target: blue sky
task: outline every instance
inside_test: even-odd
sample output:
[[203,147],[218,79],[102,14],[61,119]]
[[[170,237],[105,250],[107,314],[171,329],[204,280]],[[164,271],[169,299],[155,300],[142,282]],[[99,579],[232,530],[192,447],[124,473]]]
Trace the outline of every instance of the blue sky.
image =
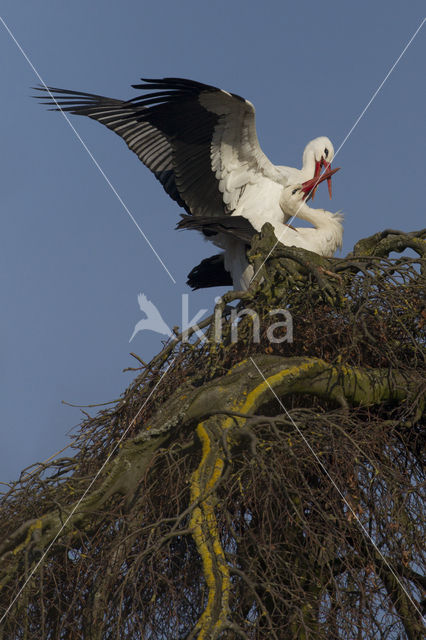
[[[161,337],[151,332],[139,333],[129,346],[133,326],[141,317],[136,298],[140,291],[155,303],[170,326],[181,324],[181,293],[190,293],[184,282],[192,266],[216,251],[195,233],[174,231],[180,209],[118,137],[91,120],[73,117],[72,122],[176,280],[174,285],[61,115],[48,111],[29,96],[38,79],[4,28],[0,23],[2,107],[0,168],[2,225],[0,256],[1,265],[0,372],[2,412],[0,480],[11,480],[27,465],[47,458],[69,442],[66,433],[81,420],[80,410],[60,404],[62,400],[83,405],[116,399],[133,377],[121,369],[135,365],[130,350],[147,360],[161,348]],[[45,81],[51,85],[123,98],[137,95],[130,86],[142,77],[182,76],[213,84],[249,98],[256,106],[258,135],[264,152],[276,163],[300,167],[303,148],[312,137],[328,134],[337,149],[425,15],[423,2],[291,2],[279,1],[152,2],[129,0],[118,3],[76,1],[69,3],[3,0],[0,14]],[[358,239],[385,228],[412,230],[424,226],[425,112],[424,62],[426,55],[426,29],[425,25],[337,156],[335,165],[343,167],[335,179],[332,203],[322,187],[316,206],[345,212],[344,256]],[[194,293],[189,296],[190,314],[211,306],[222,289]]]

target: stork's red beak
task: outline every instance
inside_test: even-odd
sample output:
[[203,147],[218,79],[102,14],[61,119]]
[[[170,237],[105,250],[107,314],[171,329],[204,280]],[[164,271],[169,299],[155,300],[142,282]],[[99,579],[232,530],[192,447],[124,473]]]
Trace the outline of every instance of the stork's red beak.
[[[327,162],[322,157],[321,160],[316,162],[315,167],[315,171],[313,180],[316,184],[312,189],[311,197],[313,200],[318,185],[322,180],[318,182],[317,181],[321,173],[322,168],[324,167],[326,174],[331,167],[331,163]],[[332,198],[332,192],[331,175],[336,172],[334,171],[329,174],[327,178],[329,197]]]
[[323,160],[323,162],[322,163],[325,168],[325,172],[330,171],[330,175],[327,179],[327,183],[329,195],[330,200],[332,197],[332,189],[331,176],[333,172],[331,172],[331,163],[327,162]]
[[[302,190],[305,194],[305,199],[313,198],[316,190],[319,184],[325,180],[327,180],[330,198],[332,197],[331,180],[331,176],[337,172],[340,168],[331,169],[331,163],[322,160],[316,162],[315,174],[313,178],[307,181],[302,184]],[[325,167],[325,171],[321,176],[321,169],[323,165]]]

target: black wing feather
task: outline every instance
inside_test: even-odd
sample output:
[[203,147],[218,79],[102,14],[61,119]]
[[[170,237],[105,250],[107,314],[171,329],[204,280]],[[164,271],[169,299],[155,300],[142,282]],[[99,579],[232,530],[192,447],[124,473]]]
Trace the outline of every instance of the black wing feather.
[[187,284],[194,290],[218,286],[225,286],[234,285],[230,273],[224,268],[224,254],[221,253],[202,260],[200,264],[193,268],[188,275]]
[[[145,83],[131,86],[150,92],[127,101],[113,99],[90,93],[54,88],[48,88],[54,98],[44,104],[54,105],[54,111],[59,109],[78,115],[85,115],[100,122],[122,137],[129,147],[154,174],[169,195],[190,214],[198,216],[219,216],[228,213],[211,166],[211,141],[220,116],[201,106],[199,99],[200,93],[221,91],[217,87],[181,78],[165,78],[161,79],[142,79]],[[242,97],[232,94],[234,98],[244,101]],[[40,91],[48,91],[41,86]]]
[[207,217],[194,217],[186,215],[182,215],[180,220],[176,227],[178,230],[187,229],[200,231],[208,237],[212,237],[218,234],[224,234],[233,238],[240,240],[246,244],[250,245],[254,235],[258,233],[247,218],[238,215],[232,216],[227,215],[213,218]]

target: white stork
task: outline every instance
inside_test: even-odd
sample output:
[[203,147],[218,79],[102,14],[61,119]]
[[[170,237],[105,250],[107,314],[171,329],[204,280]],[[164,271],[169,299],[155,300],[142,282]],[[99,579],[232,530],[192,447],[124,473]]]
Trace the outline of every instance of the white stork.
[[[203,219],[230,216],[241,216],[247,219],[258,232],[265,222],[271,222],[277,230],[291,217],[293,209],[282,204],[283,188],[300,182],[304,198],[314,194],[317,184],[327,178],[331,198],[331,176],[336,170],[329,170],[335,153],[329,138],[320,137],[311,141],[304,150],[302,169],[273,165],[261,150],[256,133],[254,106],[248,100],[215,87],[186,79],[166,78],[161,79],[142,79],[144,83],[131,86],[149,92],[141,96],[125,101],[87,93],[54,88],[40,90],[50,92],[54,98],[46,103],[74,114],[87,116],[105,125],[123,138],[129,147],[154,174],[169,195],[193,217]],[[215,243],[225,249],[225,268],[230,271],[235,287],[237,274],[242,269],[232,264],[241,262],[241,251],[235,256],[232,242],[220,235],[214,238]],[[326,172],[319,178],[323,167]]]
[[[218,218],[205,218],[184,216],[177,228],[195,229],[201,231],[218,246],[225,249],[224,253],[206,259],[190,272],[187,283],[194,289],[211,286],[233,284],[236,289],[247,290],[254,273],[247,260],[246,252],[253,235],[261,230],[262,223],[253,226],[249,220],[241,216],[230,216]],[[282,221],[276,221],[273,225],[277,241],[287,246],[293,246],[309,250],[324,256],[331,256],[342,246],[343,230],[342,222],[343,216],[339,213],[332,213],[322,209],[312,209],[305,203],[308,196],[302,184],[291,184],[283,188],[279,203],[286,218],[298,217],[312,224],[314,228],[290,227]],[[318,179],[318,184],[328,177],[326,173]]]

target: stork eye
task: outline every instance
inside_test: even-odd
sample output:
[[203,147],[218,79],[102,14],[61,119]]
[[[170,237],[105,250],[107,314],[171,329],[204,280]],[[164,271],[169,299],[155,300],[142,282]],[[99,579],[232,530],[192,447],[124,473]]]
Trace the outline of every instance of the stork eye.
[[329,150],[326,148],[325,147],[324,154],[326,158],[327,158],[329,154]]
[[292,195],[294,195],[299,189],[300,188],[296,188],[292,190]]

